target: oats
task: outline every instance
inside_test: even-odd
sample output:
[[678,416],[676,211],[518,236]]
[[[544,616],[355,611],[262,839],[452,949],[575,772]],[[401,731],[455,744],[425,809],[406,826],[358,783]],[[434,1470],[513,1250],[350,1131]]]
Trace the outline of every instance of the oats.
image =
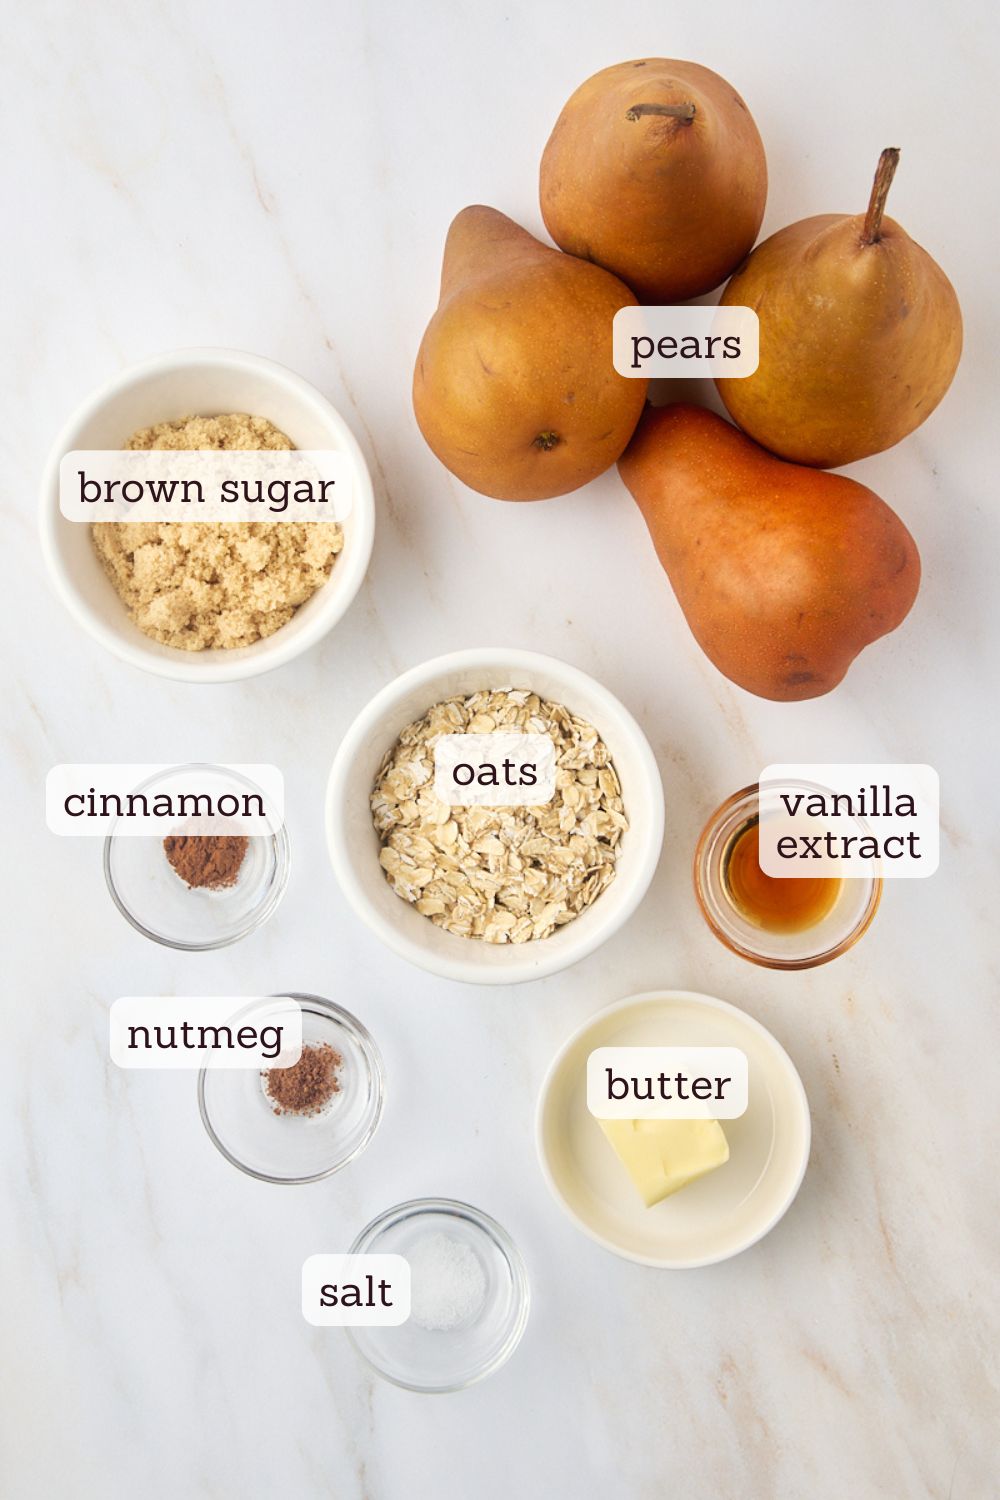
[[[441,702],[404,729],[380,766],[369,804],[381,843],[380,864],[394,892],[445,931],[491,943],[521,943],[546,937],[588,908],[613,880],[622,836],[628,829],[618,776],[596,729],[561,706],[524,690],[487,690]],[[490,733],[496,730],[550,735],[556,747],[556,793],[548,804],[520,807],[449,807],[433,795],[434,747],[441,734]]]

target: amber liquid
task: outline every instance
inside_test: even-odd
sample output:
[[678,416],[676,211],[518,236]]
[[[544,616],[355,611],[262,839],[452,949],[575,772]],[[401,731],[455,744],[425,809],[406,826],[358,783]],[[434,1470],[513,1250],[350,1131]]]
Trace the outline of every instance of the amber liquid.
[[754,818],[736,833],[724,856],[722,870],[724,887],[735,909],[754,925],[774,933],[795,933],[817,925],[830,913],[840,893],[842,880],[834,878],[773,878],[760,869],[758,820]]

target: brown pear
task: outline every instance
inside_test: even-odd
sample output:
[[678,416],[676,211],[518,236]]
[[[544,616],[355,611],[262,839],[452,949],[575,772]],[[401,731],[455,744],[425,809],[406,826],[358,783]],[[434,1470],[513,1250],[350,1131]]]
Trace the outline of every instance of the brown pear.
[[836,687],[860,650],[900,625],[915,600],[921,574],[916,545],[903,523],[874,492],[852,479],[786,463],[774,457],[717,415],[690,405],[647,409],[618,468],[643,513],[657,553],[696,640],[716,667],[734,683],[763,698],[788,701],[817,697]]
[[760,136],[744,101],[725,79],[697,63],[648,57],[608,67],[585,81],[564,106],[543,153],[540,174],[540,203],[546,227],[560,248],[605,267],[628,284],[644,304],[671,304],[704,294],[723,282],[750,251],[762,221],[767,191],[766,161]]
[[730,281],[720,301],[725,305],[744,305],[757,310],[760,323],[760,363],[754,376],[716,381],[722,400],[738,425],[775,454],[795,462],[822,467],[840,466],[891,447],[920,425],[940,402],[955,374],[962,348],[962,319],[956,294],[941,268],[896,222],[884,216],[886,198],[900,153],[894,147],[882,153],[866,215],[820,215],[792,224],[763,242]]
[[620,376],[612,364],[612,322],[618,309],[636,302],[623,283],[598,267],[550,248],[494,208],[475,206],[464,209],[453,222],[446,241],[439,306],[423,337],[412,382],[414,411],[424,439],[449,470],[474,490],[504,500],[534,500],[567,493],[601,474],[617,460],[636,425],[644,403],[646,382]]

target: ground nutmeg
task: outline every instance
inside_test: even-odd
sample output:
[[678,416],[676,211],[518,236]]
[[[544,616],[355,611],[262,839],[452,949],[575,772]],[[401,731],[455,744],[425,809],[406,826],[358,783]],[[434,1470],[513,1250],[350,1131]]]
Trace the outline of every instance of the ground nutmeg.
[[342,1057],[330,1044],[325,1042],[320,1044],[304,1044],[299,1061],[288,1068],[272,1068],[263,1074],[266,1093],[274,1106],[274,1114],[312,1115],[319,1113],[340,1089],[339,1070],[342,1064]]

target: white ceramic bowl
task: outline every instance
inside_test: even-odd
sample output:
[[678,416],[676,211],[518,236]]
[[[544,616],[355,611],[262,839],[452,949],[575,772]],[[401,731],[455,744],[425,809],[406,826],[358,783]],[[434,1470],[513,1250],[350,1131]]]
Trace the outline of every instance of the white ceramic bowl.
[[[330,856],[339,885],[353,909],[392,950],[422,968],[454,981],[482,984],[512,984],[537,979],[567,967],[591,953],[621,928],[642,900],[655,871],[663,839],[664,811],[662,784],[653,753],[639,725],[611,693],[583,672],[558,660],[531,652],[483,647],[442,656],[411,669],[382,689],[356,718],[338,749],[327,786],[326,823]],[[394,745],[401,730],[435,704],[454,695],[499,688],[528,689],[557,702],[593,724],[606,743],[620,779],[629,828],[623,838],[615,878],[590,908],[548,937],[518,945],[496,945],[447,933],[393,892],[379,864],[380,843],[372,822],[369,799],[383,755]]]
[[[771,1231],[794,1201],[808,1164],[811,1134],[808,1100],[794,1064],[774,1037],[754,1018],[724,1001],[693,992],[664,990],[635,996],[607,1007],[582,1025],[557,1053],[541,1087],[536,1119],[536,1144],[543,1175],[552,1195],[577,1228],[606,1249],[629,1260],[664,1269],[687,1269],[712,1265],[744,1251]],[[587,1106],[586,1069],[589,1052],[604,1046],[733,1046],[745,1052],[749,1068],[749,1105],[743,1117],[721,1122],[729,1143],[731,1157],[722,1167],[647,1209]]]
[[[127,368],[98,390],[76,412],[54,443],[44,473],[41,495],[41,530],[43,550],[56,591],[79,625],[119,658],[158,675],[183,681],[216,682],[248,678],[280,666],[311,647],[341,618],[357,593],[367,569],[374,538],[374,500],[370,477],[362,452],[343,418],[313,386],[281,365],[246,352],[211,349],[188,349],[160,355]],[[354,483],[352,510],[344,522],[344,546],[326,582],[276,634],[246,647],[188,652],[155,642],[135,627],[97,558],[88,525],[69,521],[59,513],[58,473],[61,456],[74,449],[116,449],[137,429],[190,415],[212,415],[240,411],[267,418],[286,434],[296,447],[344,450],[352,459]]]

